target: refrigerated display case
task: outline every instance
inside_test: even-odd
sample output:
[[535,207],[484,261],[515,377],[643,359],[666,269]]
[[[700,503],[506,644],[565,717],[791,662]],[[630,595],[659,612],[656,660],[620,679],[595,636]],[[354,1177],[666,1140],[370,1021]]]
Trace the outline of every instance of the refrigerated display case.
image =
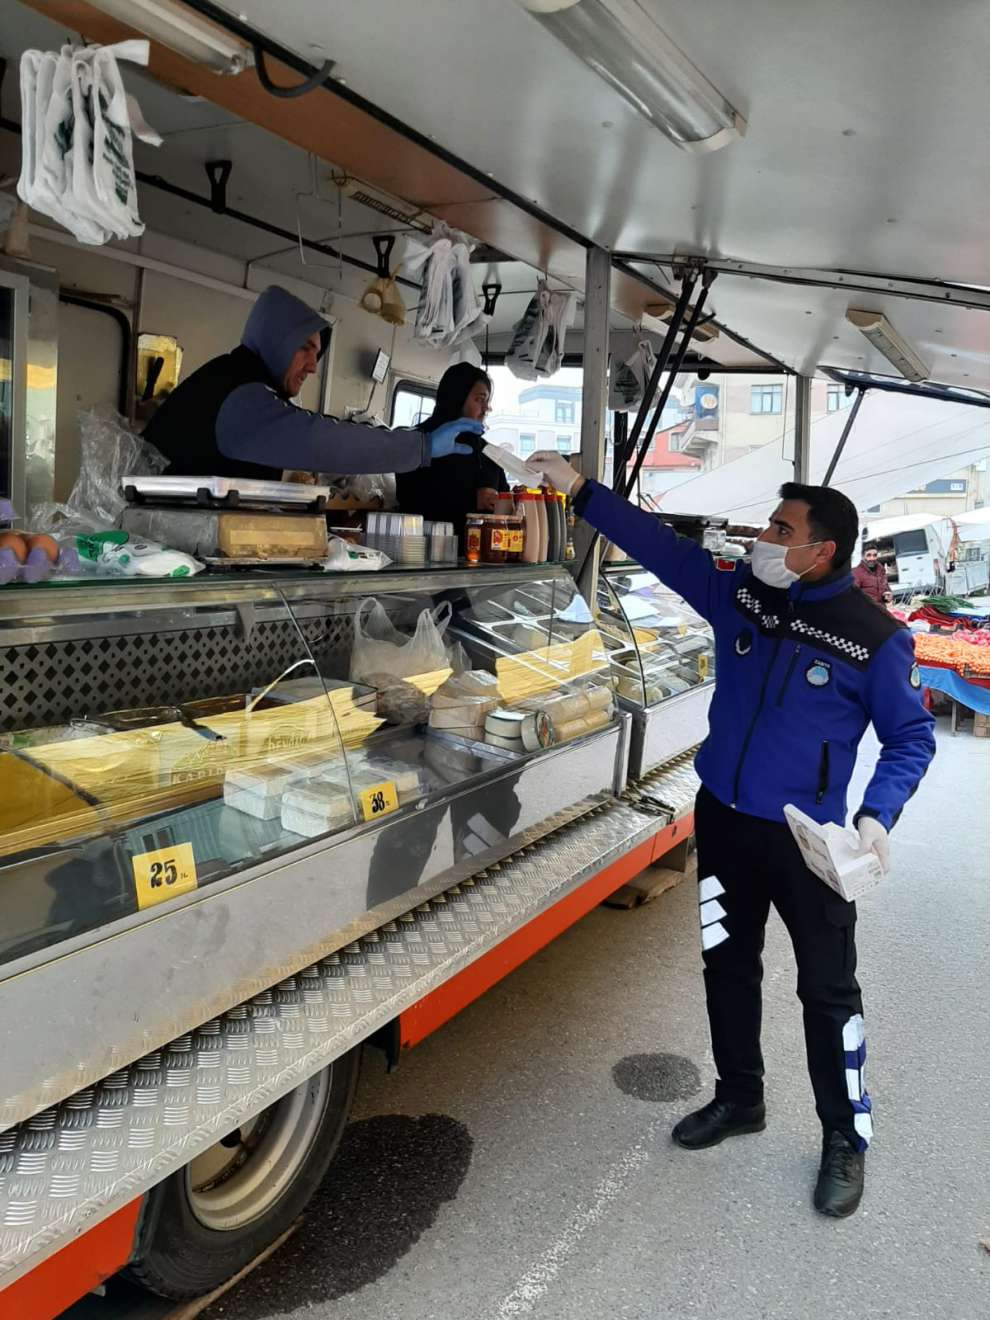
[[632,715],[629,777],[634,779],[702,742],[707,733],[707,716],[715,681],[715,652],[712,628],[685,601],[637,564],[607,564],[598,581],[598,621],[607,647],[619,706]]
[[[598,805],[624,787],[629,718],[616,708],[607,647],[567,572],[557,566],[521,566],[364,574],[318,574],[10,587],[0,597],[0,643],[5,669],[0,718],[0,1020],[7,1023],[2,1123],[33,1112],[384,925],[529,841]],[[379,650],[376,673],[352,674],[355,616],[368,598],[381,604],[397,656],[426,619],[446,620],[441,665],[412,674]],[[538,716],[562,697],[589,715],[554,726]],[[12,1027],[30,1020],[45,1023],[44,1032]],[[515,735],[522,724],[535,735],[526,745]],[[133,996],[135,973],[148,993]]]

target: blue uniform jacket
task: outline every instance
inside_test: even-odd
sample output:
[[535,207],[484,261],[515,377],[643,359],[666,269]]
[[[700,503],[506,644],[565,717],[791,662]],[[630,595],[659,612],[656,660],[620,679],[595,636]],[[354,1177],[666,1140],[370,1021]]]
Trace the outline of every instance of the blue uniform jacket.
[[577,496],[576,511],[685,600],[714,627],[717,681],[709,716],[709,735],[695,758],[702,784],[721,802],[753,816],[782,822],[784,804],[792,803],[817,821],[845,823],[847,790],[861,738],[871,721],[883,749],[857,815],[871,815],[889,830],[923,776],[935,750],[932,715],[923,707],[910,632],[855,588],[848,573],[811,585],[795,583],[786,591],[765,586],[755,578],[747,564],[714,560],[710,553],[596,482],[588,482]]

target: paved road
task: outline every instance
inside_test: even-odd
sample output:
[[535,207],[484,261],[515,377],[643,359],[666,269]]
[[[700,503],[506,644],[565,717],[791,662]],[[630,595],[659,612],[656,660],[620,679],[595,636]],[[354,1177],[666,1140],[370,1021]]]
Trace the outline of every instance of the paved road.
[[986,1080],[990,1075],[990,741],[940,734],[940,756],[895,834],[896,878],[860,904],[860,968],[866,1003],[869,1084],[879,1118],[861,1213],[842,1223],[822,1220],[809,1204],[820,1138],[806,1075],[792,954],[776,917],[768,937],[765,1030],[769,1118],[768,1130],[705,1152],[687,1153],[669,1143],[669,1127],[684,1110],[709,1097],[713,1075],[703,1011],[694,888],[686,884],[632,914],[599,909],[418,1049],[391,1078],[369,1051],[356,1111],[338,1162],[296,1239],[207,1312],[207,1320],[473,1320],[477,1318],[707,1320],[979,1320],[990,1315],[990,1256],[979,1243],[990,1236],[990,1146]]

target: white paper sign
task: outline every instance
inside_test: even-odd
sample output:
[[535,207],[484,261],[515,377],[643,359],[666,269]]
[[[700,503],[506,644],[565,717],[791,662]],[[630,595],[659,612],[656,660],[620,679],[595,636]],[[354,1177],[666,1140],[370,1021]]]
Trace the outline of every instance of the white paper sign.
[[820,825],[792,804],[784,806],[785,817],[809,869],[847,901],[854,901],[873,888],[884,878],[879,860],[872,851],[863,854],[858,833],[833,823]]

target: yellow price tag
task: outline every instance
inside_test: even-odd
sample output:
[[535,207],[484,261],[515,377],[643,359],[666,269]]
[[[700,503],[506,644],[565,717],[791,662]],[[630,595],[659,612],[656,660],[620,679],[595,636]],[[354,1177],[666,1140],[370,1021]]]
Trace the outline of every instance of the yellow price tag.
[[700,680],[704,680],[708,677],[709,658],[707,654],[703,653],[698,656],[698,672]]
[[198,884],[193,847],[189,842],[136,855],[132,859],[132,863],[138,907],[144,909],[169,900],[196,889]]
[[363,818],[366,821],[375,819],[395,811],[399,805],[397,791],[394,782],[389,781],[369,787],[360,794],[360,801]]

